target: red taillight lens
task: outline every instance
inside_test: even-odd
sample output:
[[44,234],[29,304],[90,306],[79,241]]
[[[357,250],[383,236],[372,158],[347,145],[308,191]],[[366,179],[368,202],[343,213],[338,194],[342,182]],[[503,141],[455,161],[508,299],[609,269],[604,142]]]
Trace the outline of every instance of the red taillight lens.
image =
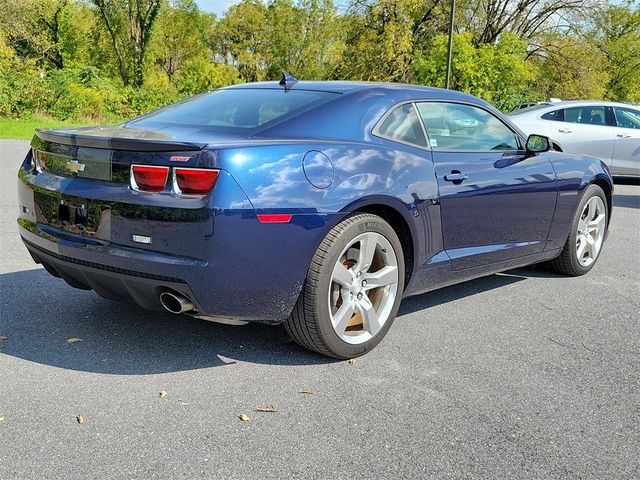
[[213,187],[219,174],[219,170],[183,168],[174,168],[175,180],[175,185],[179,191],[178,193],[198,195],[203,195],[208,193]]
[[159,192],[163,190],[167,181],[169,171],[169,167],[134,165],[132,167],[133,185],[135,189],[152,192]]

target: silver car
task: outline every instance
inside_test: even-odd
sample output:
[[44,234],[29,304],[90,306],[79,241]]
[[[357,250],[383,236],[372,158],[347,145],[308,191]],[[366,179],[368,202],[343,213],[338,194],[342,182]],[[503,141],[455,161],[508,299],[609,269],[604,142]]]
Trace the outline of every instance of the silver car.
[[565,101],[549,104],[542,104],[510,113],[510,119],[527,134],[541,134],[550,138],[554,149],[571,153],[583,153],[599,158],[609,166],[614,176],[640,176],[640,107],[621,103],[590,101]]

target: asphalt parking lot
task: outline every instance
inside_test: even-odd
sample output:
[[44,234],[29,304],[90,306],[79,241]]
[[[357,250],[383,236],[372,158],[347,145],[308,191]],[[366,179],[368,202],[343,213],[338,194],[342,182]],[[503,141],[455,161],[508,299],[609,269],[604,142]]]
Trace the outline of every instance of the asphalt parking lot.
[[[587,277],[565,278],[536,267],[508,272],[404,300],[400,315],[386,339],[374,351],[352,363],[327,359],[303,350],[290,341],[282,328],[257,325],[233,327],[148,311],[102,299],[92,292],[77,291],[34,264],[17,236],[16,170],[28,143],[0,140],[0,336],[0,432],[0,479],[29,478],[504,478],[632,479],[640,477],[640,184],[617,185],[611,232],[598,264]],[[275,404],[277,412],[259,413],[255,408]],[[243,423],[238,415],[245,414],[251,419]]]

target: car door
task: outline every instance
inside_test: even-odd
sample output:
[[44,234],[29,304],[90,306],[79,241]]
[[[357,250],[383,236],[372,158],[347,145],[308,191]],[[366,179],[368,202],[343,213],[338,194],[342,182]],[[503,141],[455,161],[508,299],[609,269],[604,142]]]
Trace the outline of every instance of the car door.
[[611,168],[613,175],[630,176],[640,176],[640,110],[626,107],[614,107],[614,111],[616,123],[615,132],[615,141],[613,157]]
[[610,115],[607,111],[607,107],[596,105],[569,107],[563,110],[563,122],[559,122],[551,137],[558,140],[564,152],[586,154],[600,159],[610,167],[613,154],[615,134],[614,128],[608,120]]
[[439,190],[444,246],[452,261],[452,269],[457,270],[482,266],[538,253],[544,249],[554,212],[556,199],[556,187],[555,174],[547,154],[528,156],[524,154],[519,136],[493,113],[474,105],[457,103],[424,101],[416,104],[426,129],[433,156]]

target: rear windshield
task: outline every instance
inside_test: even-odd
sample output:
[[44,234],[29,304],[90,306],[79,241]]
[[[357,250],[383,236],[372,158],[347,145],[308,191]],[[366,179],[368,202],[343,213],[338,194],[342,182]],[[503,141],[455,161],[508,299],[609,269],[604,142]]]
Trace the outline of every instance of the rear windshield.
[[329,92],[307,91],[302,90],[266,89],[244,89],[226,89],[210,92],[158,110],[128,124],[140,126],[159,123],[159,124],[184,125],[206,127],[217,127],[230,130],[243,129],[254,129],[287,116],[293,116],[336,98],[340,94]]

